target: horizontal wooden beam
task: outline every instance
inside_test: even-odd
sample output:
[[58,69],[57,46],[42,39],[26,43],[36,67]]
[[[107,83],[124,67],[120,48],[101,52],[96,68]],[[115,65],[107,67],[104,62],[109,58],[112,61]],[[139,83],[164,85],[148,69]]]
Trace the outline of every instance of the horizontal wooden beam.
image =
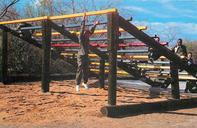
[[[170,67],[168,66],[152,65],[142,65],[138,64],[137,66],[140,68],[145,69],[170,69]],[[89,64],[93,65],[97,65],[97,66],[101,64],[98,62],[92,62]],[[109,66],[109,64],[107,63],[105,63],[105,66]]]
[[[167,78],[171,78],[171,76],[166,74],[161,74],[163,75],[159,74],[161,75],[155,74],[147,74],[148,77],[153,78],[162,78],[166,79]],[[187,76],[183,75],[179,75],[178,79],[179,77],[179,80],[197,80],[197,78],[194,77],[190,75]]]
[[148,114],[156,112],[171,111],[182,109],[190,108],[194,108],[197,107],[197,98],[190,98],[188,99],[174,100],[158,101],[160,102],[146,103],[135,104],[119,105],[109,106],[105,106],[101,108],[101,112],[104,116],[111,117],[116,117],[120,118],[132,116],[132,115],[135,116],[141,114]]
[[[146,46],[144,43],[140,42],[133,42],[129,43],[121,43],[117,46],[122,47],[141,47]],[[76,43],[55,43],[50,45],[54,46],[52,47],[80,47],[80,44]],[[95,47],[99,47],[104,48],[108,47],[108,44],[94,43],[93,42],[89,44]],[[168,45],[168,43],[166,42],[162,42],[159,44],[164,45]]]
[[[22,27],[21,30],[37,30],[42,29],[42,26],[34,26],[30,27]],[[80,24],[67,24],[69,25],[65,25],[64,28],[74,28],[79,27],[82,25]],[[85,26],[90,26],[94,25],[94,23],[86,23]],[[103,25],[108,23],[107,22],[100,22],[99,25]],[[127,21],[132,21],[132,17],[131,16],[128,20],[127,18]],[[61,25],[63,24],[59,24],[57,25]]]
[[[105,14],[118,12],[119,11],[115,8],[111,8],[111,9],[102,10],[96,11],[86,12],[86,16],[101,15]],[[49,18],[52,20],[66,19],[71,18],[81,17],[85,14],[83,13],[76,13],[78,14],[73,14],[58,16],[53,16]]]
[[[162,78],[166,79],[167,78],[171,78],[170,75],[164,74],[159,74],[161,75],[157,74],[146,74],[148,77],[153,78]],[[190,75],[187,76],[183,75],[179,75],[179,80],[197,80],[196,78]],[[122,70],[118,70],[117,73],[119,75],[128,75],[130,74]],[[93,66],[90,70],[90,71],[95,73],[99,73],[99,69],[93,68]],[[110,70],[105,70],[106,75],[109,71]]]
[[[119,50],[116,52],[121,53],[133,53],[137,54],[148,53],[148,50]],[[71,48],[66,48],[65,51],[71,53],[77,53],[78,52],[78,48],[73,49],[75,48],[69,49]],[[102,49],[99,51],[104,52],[105,52],[106,54],[107,50],[108,49]],[[97,47],[94,47],[90,45],[91,47],[95,48]],[[93,52],[92,51],[92,53],[93,53]]]
[[[66,43],[68,41],[72,41],[68,38],[63,38],[65,39],[62,38],[60,39],[52,39],[52,42],[55,43],[57,42],[62,43]],[[123,36],[118,38],[121,40],[128,40],[137,39],[131,36]],[[90,38],[90,41],[107,41],[107,38],[105,37],[103,38]],[[41,42],[43,40],[37,39],[37,41]],[[167,42],[166,41],[166,43],[167,43]]]
[[[122,71],[118,70],[117,73],[117,74],[130,75],[128,73],[122,70]],[[99,69],[90,69],[90,71],[98,73],[99,71]],[[105,73],[109,73],[109,70],[105,70]]]
[[[58,16],[47,16],[32,18],[24,19],[16,20],[8,21],[4,21],[0,22],[0,25],[9,24],[14,24],[28,22],[33,22],[45,20],[56,20],[65,19],[72,18],[81,17],[85,14],[83,13],[79,13],[75,14],[62,15]],[[117,12],[117,9],[115,8],[111,8],[113,9],[102,10],[98,11],[86,12],[87,17],[88,16],[97,15],[101,15],[110,13]]]
[[[123,58],[121,57],[128,59],[148,59],[148,56],[146,55],[117,55],[118,58]],[[68,56],[73,56],[73,53],[61,53],[61,55]],[[89,57],[94,58],[98,57],[98,55],[94,54],[89,54]],[[165,59],[165,57],[163,56],[161,56],[160,59]]]
[[146,69],[164,69],[169,70],[171,68],[169,66],[165,66],[155,65],[138,65],[139,68]]
[[[105,29],[101,30],[95,30],[93,34],[102,34],[107,33],[107,30]],[[141,30],[145,30],[148,28],[145,26],[138,26],[138,29]],[[70,33],[78,35],[81,33],[77,31],[69,31]],[[58,32],[53,32],[52,34],[53,36],[57,36],[62,35]],[[33,35],[39,37],[42,36],[42,33],[38,32]],[[120,28],[119,31],[120,32],[124,32],[126,31]]]

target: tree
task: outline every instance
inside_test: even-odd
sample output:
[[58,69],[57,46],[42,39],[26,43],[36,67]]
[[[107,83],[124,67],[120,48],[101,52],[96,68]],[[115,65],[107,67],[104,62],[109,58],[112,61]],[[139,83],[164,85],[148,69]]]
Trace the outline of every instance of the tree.
[[9,1],[5,1],[1,2],[0,7],[1,12],[0,15],[0,19],[4,19],[5,21],[5,19],[9,20],[13,19],[12,20],[17,18],[19,15],[16,10],[14,6],[13,8],[14,4],[15,4],[20,1],[18,0],[11,0],[13,1],[7,0]]
[[[11,12],[13,13],[6,13],[10,15],[9,19],[7,18],[3,19],[4,20],[10,20],[12,17],[13,19],[26,18],[35,17],[48,15],[49,16],[54,15],[58,15],[75,13],[87,11],[100,9],[101,7],[96,6],[96,5],[93,0],[75,1],[77,0],[57,0],[59,1],[53,0],[32,0],[21,10],[26,10],[24,11],[19,11],[21,12],[13,11]],[[25,73],[36,74],[40,74],[41,70],[41,53],[40,49],[34,47],[23,41],[19,39],[14,37],[10,37],[11,42],[9,45],[9,56],[8,60],[9,66],[9,72],[12,74]],[[64,73],[74,71],[73,67],[71,66],[67,63],[59,59],[56,59],[51,61],[51,72],[54,73]],[[60,24],[74,24],[79,23],[81,19],[79,18],[73,18],[71,19],[53,21]],[[88,20],[94,21],[96,18],[100,18],[99,16],[95,16]],[[40,22],[35,22],[31,24],[37,25],[41,25]],[[13,7],[9,9],[9,12],[12,8],[13,10],[17,10],[17,8]],[[14,15],[15,12],[17,12],[17,15]],[[76,28],[75,30],[76,30],[80,28]]]

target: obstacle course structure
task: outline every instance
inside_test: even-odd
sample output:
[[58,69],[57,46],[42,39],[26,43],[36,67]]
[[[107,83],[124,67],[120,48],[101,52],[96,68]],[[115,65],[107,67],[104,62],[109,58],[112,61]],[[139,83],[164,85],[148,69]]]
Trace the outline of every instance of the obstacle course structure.
[[[182,67],[184,69],[190,74],[196,78],[197,68],[195,64],[190,66],[178,56],[171,51],[162,44],[159,43],[142,31],[144,29],[136,27],[127,20],[120,16],[117,9],[110,9],[106,10],[91,12],[87,12],[87,16],[98,15],[107,15],[107,29],[99,33],[106,33],[107,37],[103,40],[107,40],[107,44],[103,47],[107,47],[107,51],[102,51],[98,48],[102,47],[95,42],[95,45],[90,45],[90,49],[92,53],[96,54],[100,59],[99,71],[100,81],[101,86],[104,86],[104,81],[105,61],[108,60],[109,67],[108,72],[108,105],[116,105],[116,93],[117,67],[118,67],[137,78],[151,85],[158,84],[149,78],[143,75],[139,68],[134,65],[121,61],[117,61],[118,47],[122,45],[124,48],[123,44],[119,44],[119,32],[122,31],[126,32],[130,34],[135,38],[146,44],[146,46],[156,49],[156,52],[165,57],[171,61],[170,67],[171,73],[172,97],[176,99],[180,98],[179,90],[178,77],[178,67]],[[74,14],[59,16],[49,16],[34,18],[18,20],[10,21],[6,21],[0,22],[0,27],[3,31],[3,40],[2,38],[3,46],[2,66],[3,74],[3,82],[7,84],[7,43],[8,45],[7,34],[9,33],[33,45],[42,49],[42,82],[42,92],[49,92],[50,74],[50,61],[51,47],[67,47],[68,45],[71,47],[79,47],[78,43],[78,39],[77,34],[70,31],[65,27],[55,23],[54,20],[66,19],[69,18],[82,17],[84,13],[77,13],[79,14]],[[33,38],[28,38],[5,25],[10,24],[25,23],[28,22],[40,22],[42,23],[41,27],[37,27],[43,32],[35,34],[35,36],[42,36],[42,44],[37,40]],[[52,35],[54,30],[59,36],[60,34],[68,38],[65,40],[71,41],[76,43],[74,44],[52,44],[53,40],[52,37],[56,34]]]

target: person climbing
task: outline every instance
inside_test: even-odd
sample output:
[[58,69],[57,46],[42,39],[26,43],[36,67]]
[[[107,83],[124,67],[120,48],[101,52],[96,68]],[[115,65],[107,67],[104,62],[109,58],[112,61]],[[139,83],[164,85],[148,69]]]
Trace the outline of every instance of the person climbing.
[[[161,56],[157,51],[157,50],[151,47],[148,47],[148,57],[151,63],[154,63],[155,60],[159,59],[160,55]],[[159,43],[160,41],[160,39],[156,34],[155,37],[153,37],[154,40]]]
[[16,29],[17,31],[20,35],[21,38],[22,36],[26,38],[32,38],[32,36],[35,30],[25,29],[21,29],[27,27],[32,27],[32,25],[28,23],[24,22],[24,23],[19,24]]
[[89,60],[88,56],[89,50],[89,39],[92,34],[93,34],[96,27],[99,23],[99,21],[96,21],[93,26],[90,30],[85,30],[86,14],[87,13],[84,13],[82,23],[81,21],[81,25],[80,34],[78,38],[80,46],[80,48],[78,52],[77,59],[77,64],[78,64],[76,76],[76,91],[79,92],[80,90],[80,85],[83,78],[83,82],[82,85],[86,88],[84,89],[88,89],[89,88],[87,84],[88,80],[89,64]]

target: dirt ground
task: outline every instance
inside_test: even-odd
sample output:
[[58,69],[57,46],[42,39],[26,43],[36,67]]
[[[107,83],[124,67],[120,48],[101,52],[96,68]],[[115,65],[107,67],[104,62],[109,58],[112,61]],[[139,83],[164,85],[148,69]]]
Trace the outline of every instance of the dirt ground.
[[[162,113],[144,114],[136,116],[121,118],[108,118],[103,116],[100,112],[100,107],[107,105],[107,89],[100,89],[96,87],[96,81],[91,79],[90,84],[91,89],[87,90],[81,87],[80,93],[75,93],[74,80],[70,80],[68,81],[55,81],[51,82],[50,87],[50,93],[42,93],[40,89],[40,82],[24,83],[18,83],[7,86],[0,84],[0,128],[23,128],[30,127],[41,128],[45,127],[50,128],[58,127],[59,128],[106,128],[110,127],[115,128],[115,127],[120,128],[167,128],[165,127],[179,128],[183,127],[188,128],[197,128],[196,122],[197,118],[197,108],[174,111]],[[151,102],[167,100],[169,98],[169,94],[164,94],[159,97],[155,98],[151,98],[148,91],[133,89],[127,89],[118,87],[117,96],[117,104],[132,104],[146,102]],[[189,97],[187,96],[181,96],[184,97]]]

